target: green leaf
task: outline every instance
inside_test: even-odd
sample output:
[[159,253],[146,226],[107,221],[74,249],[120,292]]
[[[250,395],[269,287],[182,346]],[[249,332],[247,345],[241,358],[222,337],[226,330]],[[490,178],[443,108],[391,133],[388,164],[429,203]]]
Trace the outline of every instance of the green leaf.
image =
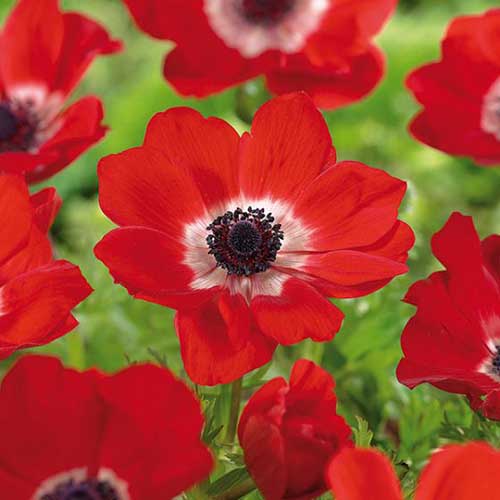
[[207,491],[208,495],[212,496],[219,495],[227,490],[236,486],[249,478],[249,475],[245,467],[232,470],[212,483]]
[[373,438],[373,432],[369,430],[367,421],[360,417],[356,415],[356,419],[358,423],[358,428],[353,430],[355,441],[356,447],[371,447],[371,442]]

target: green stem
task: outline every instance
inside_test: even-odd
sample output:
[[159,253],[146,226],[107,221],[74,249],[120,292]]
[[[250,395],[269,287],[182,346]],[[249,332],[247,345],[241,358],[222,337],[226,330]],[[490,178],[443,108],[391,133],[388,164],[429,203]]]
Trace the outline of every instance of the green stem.
[[212,498],[215,500],[236,500],[241,498],[254,490],[256,486],[252,479],[248,477],[248,479],[227,490],[221,494]]
[[241,398],[243,377],[232,383],[231,388],[231,399],[228,422],[226,434],[226,442],[229,444],[233,444],[235,440],[236,434],[239,415],[240,406]]

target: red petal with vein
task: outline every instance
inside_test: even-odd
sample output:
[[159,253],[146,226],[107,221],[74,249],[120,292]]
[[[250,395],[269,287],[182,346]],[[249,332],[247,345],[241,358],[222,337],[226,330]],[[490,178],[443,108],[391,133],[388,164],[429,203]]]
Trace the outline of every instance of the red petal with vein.
[[242,137],[242,149],[240,165],[240,177],[241,189],[246,196],[252,198],[268,197],[274,199],[283,199],[292,200],[319,175],[328,160],[332,160],[331,155],[333,147],[326,122],[309,97],[301,93],[296,93],[274,99],[261,107],[254,117],[250,134]]
[[87,297],[92,290],[76,266],[64,261],[57,261],[45,267],[36,269],[11,280],[0,288],[1,308],[0,322],[2,334],[0,341],[7,347],[14,346],[18,348],[39,345],[54,339],[53,335],[55,330],[67,319],[72,309]]
[[[234,342],[234,334],[229,331],[232,326],[227,324],[217,298],[193,310],[182,309],[177,312],[175,323],[181,346],[181,351],[186,371],[193,382],[204,385],[213,385],[232,382],[250,371],[259,367],[270,361],[276,346],[275,342],[265,337],[252,323],[249,327],[248,337],[244,344],[239,340]],[[248,314],[245,310],[238,309],[233,311],[232,315]],[[239,307],[243,308],[241,301]]]
[[236,196],[239,192],[238,175],[236,167],[240,137],[231,125],[217,118],[205,118],[196,111],[189,108],[175,108],[155,115],[150,122],[147,129],[144,145],[150,147],[162,150],[170,162],[180,168],[188,168],[207,206],[213,207]]
[[284,283],[280,295],[258,295],[252,299],[250,307],[257,324],[264,334],[281,344],[288,345],[294,344],[308,338],[317,341],[326,341],[331,340],[340,328],[344,317],[343,313],[335,306],[304,281],[289,277]]

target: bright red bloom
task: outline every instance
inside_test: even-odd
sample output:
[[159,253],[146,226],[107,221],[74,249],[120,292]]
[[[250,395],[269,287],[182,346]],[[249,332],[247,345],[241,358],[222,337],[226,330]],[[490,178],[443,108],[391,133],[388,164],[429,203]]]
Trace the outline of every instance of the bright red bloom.
[[30,182],[38,182],[54,175],[104,136],[107,128],[102,125],[103,111],[101,101],[94,97],[85,97],[63,110],[65,100],[80,80],[93,59],[100,54],[111,54],[121,49],[121,43],[110,39],[106,31],[97,23],[76,13],[62,13],[59,9],[57,0],[20,0],[7,20],[0,38],[0,171],[25,174]]
[[166,369],[149,364],[132,366],[111,377],[93,370],[80,373],[71,369],[65,369],[56,358],[38,356],[28,356],[22,358],[6,376],[0,390],[0,489],[3,500],[61,500],[65,499],[124,500],[168,499],[174,497],[209,475],[213,462],[211,453],[199,439],[204,421],[199,403],[189,389]]
[[[415,495],[415,500],[498,500],[498,472],[500,468],[500,452],[483,442],[472,442],[465,445],[453,445],[447,446],[434,453],[421,474]],[[398,478],[388,458],[377,450],[371,449],[345,449],[332,460],[327,470],[327,479],[336,500],[403,500]]]
[[327,488],[324,478],[325,467],[331,458],[343,448],[352,446],[351,431],[345,421],[336,411],[335,383],[331,375],[319,366],[307,360],[298,360],[291,371],[289,384],[281,377],[271,380],[258,390],[249,400],[241,415],[238,431],[239,440],[244,452],[245,462],[250,473],[266,500],[303,499],[315,498],[324,492]]
[[[474,408],[482,407],[481,397],[500,388],[500,236],[494,235],[480,241],[470,217],[454,213],[443,228],[432,239],[433,253],[447,269],[432,274],[428,279],[414,283],[404,300],[416,306],[417,311],[404,330],[401,341],[404,356],[397,369],[398,380],[411,388],[426,382],[446,391],[468,395]],[[493,417],[494,409],[490,406],[499,398],[492,393],[493,400],[486,403],[487,407],[485,414]],[[500,405],[496,410],[500,414]]]
[[265,75],[270,91],[279,94],[300,90],[307,91],[319,107],[331,109],[357,101],[368,94],[382,78],[384,71],[383,55],[372,42],[373,37],[379,32],[395,8],[398,0],[275,0],[263,2],[259,0],[124,0],[140,28],[157,38],[175,41],[176,47],[167,55],[164,67],[165,78],[183,95],[206,96],[260,75]]
[[274,99],[257,111],[251,131],[240,137],[230,125],[216,118],[205,119],[192,109],[176,108],[156,115],[148,126],[144,146],[102,159],[98,169],[101,207],[105,214],[122,227],[108,234],[95,248],[96,256],[108,266],[114,278],[136,297],[177,309],[176,325],[186,370],[193,381],[207,385],[229,382],[270,361],[277,343],[290,345],[309,337],[317,341],[330,341],[340,327],[344,315],[325,297],[357,297],[375,291],[406,270],[407,251],[413,244],[413,231],[396,216],[407,185],[382,171],[354,162],[336,163],[330,136],[324,119],[305,94],[293,94]]
[[30,197],[26,184],[20,176],[0,175],[0,359],[6,357],[17,349],[46,344],[72,330],[78,323],[70,311],[88,296],[92,290],[76,266],[66,261],[53,259],[51,245],[46,234],[62,203],[53,188],[46,189]]
[[500,164],[500,9],[493,9],[480,16],[466,16],[455,19],[451,24],[442,43],[442,56],[440,61],[423,66],[409,75],[407,85],[425,109],[410,124],[410,130],[417,139],[430,146],[453,155],[472,157],[477,162],[483,164]]

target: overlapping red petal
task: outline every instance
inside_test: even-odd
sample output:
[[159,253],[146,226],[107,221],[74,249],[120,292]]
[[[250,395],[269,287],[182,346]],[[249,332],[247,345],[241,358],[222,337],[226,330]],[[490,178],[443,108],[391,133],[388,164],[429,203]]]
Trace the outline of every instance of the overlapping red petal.
[[474,400],[500,387],[500,382],[492,364],[497,354],[498,336],[498,326],[500,319],[500,282],[498,278],[497,239],[489,238],[481,242],[476,232],[471,218],[454,212],[443,228],[433,237],[432,244],[434,253],[445,266],[447,270],[435,273],[426,280],[415,283],[410,289],[405,300],[418,308],[416,314],[408,323],[402,335],[401,342],[404,354],[397,371],[398,380],[412,388],[421,383],[428,382],[443,390],[465,394]]
[[[336,163],[335,154],[324,119],[307,96],[301,93],[282,96],[269,102],[258,111],[250,132],[241,137],[227,124],[185,108],[176,108],[155,116],[149,125],[143,146],[104,158],[99,164],[100,204],[105,214],[122,227],[105,236],[95,249],[96,256],[106,264],[115,280],[136,297],[178,309],[176,325],[186,370],[193,380],[202,385],[228,382],[269,361],[277,344],[292,344],[309,337],[320,342],[330,340],[340,328],[343,315],[326,297],[352,297],[366,294],[381,287],[406,270],[408,251],[413,244],[413,232],[398,219],[398,209],[406,188],[405,184],[383,172],[355,162]],[[215,218],[239,207],[245,210],[250,205],[272,212],[284,233],[283,244],[270,268],[247,277],[231,274],[219,267],[207,244],[208,227]]]
[[411,123],[410,130],[416,139],[430,146],[453,155],[472,157],[480,165],[500,164],[500,124],[497,135],[485,126],[485,116],[486,96],[500,80],[500,9],[493,9],[478,16],[465,16],[456,18],[450,25],[442,42],[442,52],[440,60],[417,69],[408,76],[407,85],[424,108]]
[[330,374],[310,361],[298,360],[293,368],[288,385],[282,378],[273,379],[262,387],[250,398],[241,415],[238,430],[239,440],[243,449],[247,467],[262,494],[269,500],[317,498],[325,489],[324,471],[329,459],[341,450],[352,445],[350,438],[350,429],[342,418],[336,414],[336,399],[334,393],[334,382]]
[[4,357],[21,348],[45,344],[67,333],[78,324],[71,314],[72,309],[87,297],[92,290],[78,268],[69,262],[53,259],[51,246],[47,233],[62,202],[54,189],[47,189],[30,197],[24,179],[19,176],[1,175],[0,180],[0,197],[2,232],[3,239],[0,243],[0,357]]
[[2,457],[0,468],[0,490],[7,499],[29,500],[46,480],[79,469],[85,469],[88,477],[100,477],[109,471],[126,485],[130,498],[173,498],[207,476],[211,470],[213,461],[210,453],[200,440],[203,421],[200,406],[189,389],[167,370],[151,365],[136,365],[110,377],[92,370],[82,373],[63,368],[56,358],[29,356],[20,360],[6,377],[0,390],[0,450]]
[[253,57],[245,56],[238,50],[229,46],[215,31],[206,13],[206,8],[203,0],[190,0],[181,4],[176,0],[160,1],[156,0],[123,0],[139,27],[153,37],[174,41],[177,45],[166,57],[164,69],[165,78],[183,95],[206,96],[260,75],[265,75],[270,91],[279,94],[306,89],[317,105],[326,109],[333,109],[361,99],[373,90],[383,76],[384,70],[383,59],[379,51],[372,44],[372,39],[382,28],[396,7],[396,0],[356,1],[349,0],[335,1],[331,0],[318,25],[298,50],[291,54],[276,49],[268,50]]

